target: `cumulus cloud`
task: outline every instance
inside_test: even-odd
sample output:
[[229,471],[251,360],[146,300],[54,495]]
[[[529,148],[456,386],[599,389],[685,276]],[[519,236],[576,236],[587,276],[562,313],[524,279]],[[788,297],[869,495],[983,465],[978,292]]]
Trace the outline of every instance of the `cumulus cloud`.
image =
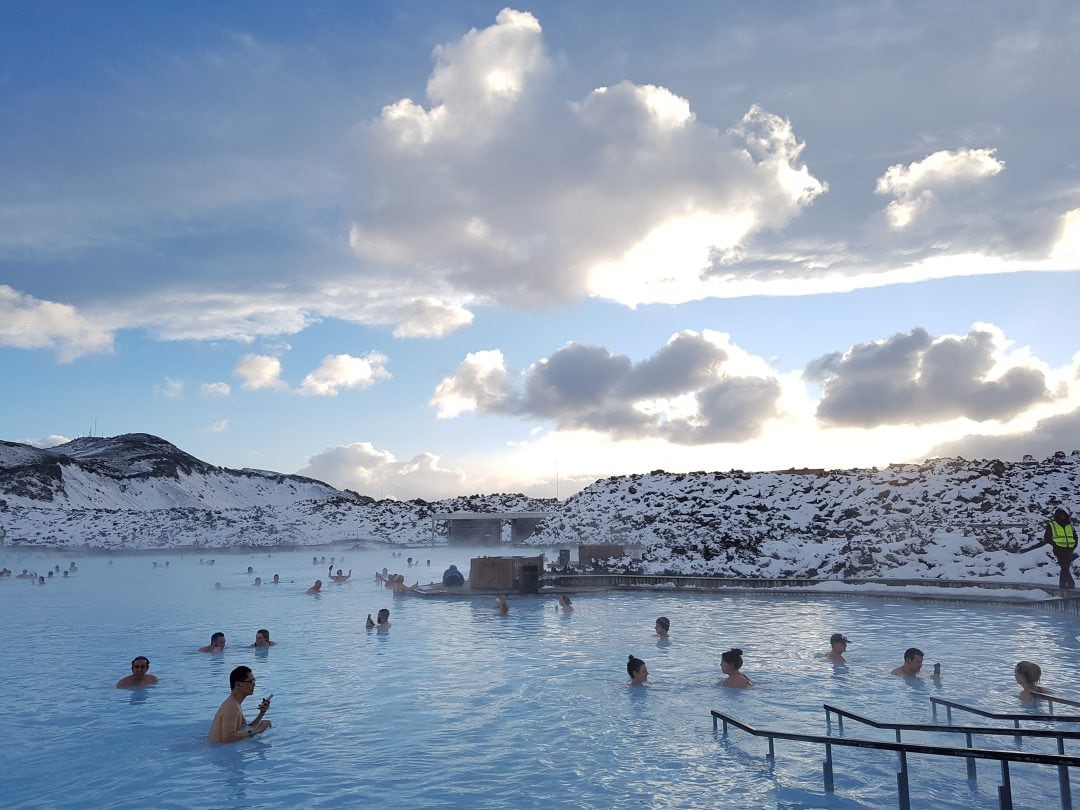
[[755,105],[731,129],[721,129],[698,120],[688,100],[661,86],[627,82],[597,88],[574,102],[557,98],[539,20],[527,13],[504,8],[493,25],[435,49],[435,66],[427,86],[427,106],[405,98],[391,104],[360,134],[366,195],[350,232],[350,247],[374,273],[388,273],[421,285],[435,281],[483,300],[523,307],[566,301],[585,295],[603,296],[630,305],[655,301],[678,302],[704,297],[718,281],[705,275],[713,253],[733,248],[764,229],[781,228],[827,189],[801,162],[802,149],[790,122]]
[[1046,370],[1022,353],[1011,354],[1003,333],[994,326],[977,324],[965,335],[933,338],[923,327],[880,341],[855,345],[843,353],[832,353],[816,359],[806,366],[803,377],[822,384],[822,393],[816,416],[824,425],[867,427],[890,424],[929,424],[963,416],[974,421],[1007,420],[1037,404],[1052,400]]
[[225,432],[228,428],[230,420],[224,419],[214,421],[207,430],[216,433]]
[[228,397],[231,393],[231,388],[229,384],[225,382],[214,382],[212,383],[204,383],[200,385],[200,392],[203,397]]
[[298,390],[301,395],[324,396],[336,396],[339,390],[345,388],[366,388],[378,381],[390,379],[392,375],[385,367],[389,361],[385,354],[372,352],[362,357],[355,357],[347,354],[327,355],[316,369],[307,375],[302,381]]
[[185,388],[185,384],[184,380],[174,379],[166,376],[163,382],[154,385],[153,390],[155,396],[169,399],[178,398],[183,395]]
[[893,228],[904,228],[931,209],[940,195],[999,174],[1004,168],[1004,163],[996,157],[996,150],[987,148],[973,149],[943,150],[932,153],[922,160],[907,165],[897,164],[890,166],[876,183],[876,194],[892,196],[896,198],[885,208],[888,219]]
[[0,345],[24,349],[51,349],[60,361],[69,362],[86,355],[113,351],[113,337],[111,331],[88,320],[73,306],[37,298],[21,293],[9,286],[0,284]]
[[442,468],[439,464],[441,457],[428,453],[422,453],[406,461],[398,461],[392,453],[375,448],[370,442],[356,442],[328,449],[312,458],[297,474],[321,480],[341,489],[350,489],[372,497],[384,498],[437,500],[461,495],[465,488],[465,474],[459,470]]
[[524,372],[520,384],[511,379],[501,352],[494,350],[469,354],[453,374],[439,382],[430,403],[444,419],[470,411],[553,421],[559,430],[585,429],[620,439],[659,438],[682,445],[742,441],[758,435],[768,420],[780,415],[781,385],[761,358],[753,358],[731,343],[728,335],[707,330],[701,333],[686,331],[676,334],[650,357],[636,363],[624,355],[615,355],[603,347],[572,343],[537,362]]
[[279,358],[266,355],[247,354],[242,357],[233,370],[234,375],[240,378],[242,387],[249,390],[265,389],[284,390],[289,386],[281,379],[282,365]]
[[1031,455],[1038,459],[1047,458],[1059,450],[1069,452],[1080,449],[1080,407],[1068,413],[1056,415],[1039,421],[1032,430],[1014,434],[994,435],[971,434],[955,440],[936,445],[927,453],[928,457],[958,456],[970,459],[998,459],[1012,461],[1021,461],[1024,455]]
[[35,439],[23,439],[17,440],[21,443],[30,445],[38,448],[45,449],[57,446],[71,441],[71,439],[62,435],[56,434],[52,434],[46,437]]

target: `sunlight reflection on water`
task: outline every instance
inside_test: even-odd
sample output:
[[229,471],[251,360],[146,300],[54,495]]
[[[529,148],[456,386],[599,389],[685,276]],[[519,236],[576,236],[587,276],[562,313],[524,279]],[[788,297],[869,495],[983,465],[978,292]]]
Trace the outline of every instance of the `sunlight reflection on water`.
[[[629,802],[657,807],[869,807],[896,805],[894,756],[838,748],[836,796],[822,793],[820,747],[780,742],[774,769],[764,761],[765,743],[735,732],[727,739],[714,735],[708,709],[723,709],[759,727],[824,734],[824,701],[881,718],[930,722],[929,694],[1004,710],[1017,708],[1011,665],[1023,657],[1040,662],[1047,686],[1071,685],[1080,675],[1076,620],[1040,612],[849,600],[629,593],[577,594],[573,615],[555,611],[555,597],[512,597],[510,615],[500,618],[487,598],[452,600],[394,596],[371,578],[383,565],[425,582],[436,579],[450,561],[464,567],[477,550],[442,547],[415,551],[432,565],[409,569],[388,550],[334,550],[355,579],[311,597],[303,592],[317,576],[326,580],[326,564],[312,565],[313,551],[216,555],[216,565],[199,565],[199,555],[79,556],[77,576],[39,588],[20,581],[0,582],[0,642],[6,652],[0,704],[5,750],[0,786],[5,806],[197,807],[242,804],[254,807],[606,807]],[[228,691],[228,672],[242,663],[255,669],[257,697],[273,692],[273,729],[262,737],[225,747],[205,742],[209,720]],[[995,804],[997,768],[983,764],[978,784],[968,785],[962,764],[912,758],[912,795],[915,806],[960,807]],[[944,681],[908,684],[887,675],[910,644],[943,663]],[[1028,803],[1057,803],[1055,772],[1023,766],[1013,771],[1014,791]],[[740,646],[757,688],[743,692],[718,688],[720,651]],[[112,688],[135,654],[148,654],[161,685],[141,691]],[[815,659],[835,630],[852,637],[848,667],[833,667]],[[62,558],[3,549],[0,565],[45,568]],[[634,691],[625,686],[628,653],[648,661],[651,685]],[[385,634],[364,631],[364,618],[389,606],[393,628]],[[672,642],[664,646],[653,636],[653,620],[662,613],[672,619]],[[194,653],[219,628],[229,639],[224,654]],[[268,627],[278,645],[270,650],[247,649],[258,627]],[[891,732],[848,729],[853,736],[891,740]],[[284,584],[251,586],[255,574],[267,581],[278,572]],[[1052,751],[1052,743],[1030,742],[1025,749]]]

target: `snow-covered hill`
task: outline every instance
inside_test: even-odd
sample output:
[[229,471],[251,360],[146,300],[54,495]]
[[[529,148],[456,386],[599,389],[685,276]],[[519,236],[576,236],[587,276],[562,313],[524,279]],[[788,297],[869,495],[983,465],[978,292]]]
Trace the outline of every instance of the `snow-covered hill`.
[[432,530],[431,515],[440,512],[553,511],[530,543],[570,548],[581,543],[620,543],[644,550],[641,559],[625,558],[617,567],[647,573],[783,577],[888,576],[923,578],[994,577],[1009,581],[1056,582],[1056,567],[1043,549],[1019,556],[1007,549],[1039,538],[1054,506],[1071,507],[1080,489],[1080,451],[1016,463],[939,458],[920,465],[893,465],[883,470],[666,473],[662,471],[600,480],[563,503],[511,495],[475,495],[436,502],[375,500],[307,478],[262,471],[219,468],[196,459],[163,440],[145,433],[109,438],[85,438],[48,450],[0,441],[0,527],[7,531],[6,543],[60,547],[121,548],[212,547],[315,544],[364,539],[413,544],[445,541],[445,523]]
[[785,577],[891,577],[932,578],[1000,577],[1013,581],[1056,581],[1056,567],[1044,550],[1018,555],[1007,549],[1039,540],[1053,507],[1069,504],[1080,492],[1080,452],[1059,452],[1040,463],[1029,457],[1019,463],[938,459],[919,465],[893,465],[883,470],[698,473],[670,474],[661,472],[597,481],[571,499],[530,543],[620,543],[647,547],[640,561],[624,560],[624,571],[697,575]]
[[183,452],[165,440],[146,434],[128,434],[111,438],[83,438],[46,450],[9,442],[0,442],[0,508],[37,507],[72,509],[141,510],[179,508],[225,509],[287,504],[302,500],[325,500],[340,497],[344,493],[313,479],[255,470],[236,470],[214,467]]
[[432,542],[431,514],[438,512],[467,511],[541,511],[551,503],[516,495],[462,497],[436,503],[379,501],[308,478],[250,469],[237,470],[212,466],[149,434],[128,434],[109,438],[83,438],[46,450],[10,442],[0,442],[0,527],[6,530],[6,542],[59,547],[119,548],[208,547],[321,544],[348,540],[375,539],[398,543]]

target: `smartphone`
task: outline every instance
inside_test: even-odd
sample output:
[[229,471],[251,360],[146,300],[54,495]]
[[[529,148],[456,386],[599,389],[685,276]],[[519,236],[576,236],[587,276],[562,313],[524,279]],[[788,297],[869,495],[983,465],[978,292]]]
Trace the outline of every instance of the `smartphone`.
[[941,671],[941,664],[939,663],[935,663],[933,672],[935,676],[939,676]]
[[273,698],[273,693],[270,694],[262,699],[268,702]]

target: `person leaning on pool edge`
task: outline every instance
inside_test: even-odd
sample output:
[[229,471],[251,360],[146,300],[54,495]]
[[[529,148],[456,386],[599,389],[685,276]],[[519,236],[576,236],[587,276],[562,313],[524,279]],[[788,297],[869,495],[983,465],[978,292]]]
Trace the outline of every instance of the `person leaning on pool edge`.
[[251,669],[245,666],[237,666],[229,675],[231,693],[220,706],[213,720],[208,736],[210,742],[221,743],[234,742],[263,733],[271,727],[271,720],[263,718],[270,706],[270,696],[260,701],[258,714],[249,726],[244,718],[241,705],[244,699],[254,692],[256,680]]
[[144,656],[138,656],[131,661],[131,675],[126,676],[117,682],[116,688],[129,688],[153,685],[158,684],[158,677],[148,674],[150,663],[148,658]]

